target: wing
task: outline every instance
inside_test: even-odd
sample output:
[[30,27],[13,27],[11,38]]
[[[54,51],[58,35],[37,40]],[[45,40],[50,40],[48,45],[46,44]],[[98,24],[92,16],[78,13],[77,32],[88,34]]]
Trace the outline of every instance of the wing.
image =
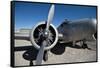
[[20,29],[19,31],[15,31],[15,35],[14,33],[15,39],[24,40],[30,40],[30,33],[31,29]]
[[[28,40],[29,42],[30,38],[30,33],[31,29],[20,29],[19,31],[15,31],[15,35],[14,33],[15,39],[22,40]],[[63,39],[63,34],[60,33],[58,34],[59,40],[60,41],[64,40]]]

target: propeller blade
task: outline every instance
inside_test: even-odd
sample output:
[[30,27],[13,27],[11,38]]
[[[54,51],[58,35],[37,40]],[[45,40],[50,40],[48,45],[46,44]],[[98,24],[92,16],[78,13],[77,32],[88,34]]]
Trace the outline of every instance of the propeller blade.
[[48,18],[46,24],[46,30],[48,31],[51,21],[52,22],[54,14],[55,8],[55,6],[53,4],[50,9],[48,14]]
[[41,65],[43,58],[44,52],[44,48],[47,44],[46,40],[45,42],[44,40],[42,43],[42,46],[41,46],[36,59],[36,65]]

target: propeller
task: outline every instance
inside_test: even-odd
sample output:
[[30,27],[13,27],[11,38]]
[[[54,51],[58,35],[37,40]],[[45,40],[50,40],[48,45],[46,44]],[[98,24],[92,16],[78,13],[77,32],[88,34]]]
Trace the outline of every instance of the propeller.
[[50,23],[52,22],[54,14],[55,8],[55,6],[53,4],[50,9],[48,14],[48,18],[46,24],[46,31],[50,30],[49,29]]
[[[41,34],[42,37],[40,37],[42,40],[40,41],[40,44],[41,45],[38,54],[37,54],[37,58],[36,58],[36,65],[40,65],[42,63],[43,57],[44,56],[44,48],[45,48],[45,46],[49,46],[50,45],[50,41],[53,38],[49,37],[50,34],[50,32],[49,32],[50,23],[52,22],[53,19],[53,16],[54,16],[54,9],[55,9],[55,6],[53,5],[51,6],[50,10],[49,9],[48,18],[46,23],[46,31],[45,31]],[[44,39],[43,39],[44,38]]]
[[39,51],[36,59],[36,65],[40,65],[42,62],[43,57],[44,53],[44,48],[47,44],[46,41],[43,41]]

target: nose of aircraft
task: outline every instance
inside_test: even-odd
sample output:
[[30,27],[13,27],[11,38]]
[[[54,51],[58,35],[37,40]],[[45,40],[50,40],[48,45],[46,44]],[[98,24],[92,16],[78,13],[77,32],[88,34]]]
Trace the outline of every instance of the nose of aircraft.
[[97,30],[97,20],[96,19],[92,19],[92,25],[95,30],[96,32]]
[[96,19],[92,19],[92,20],[95,26],[97,24],[97,20]]

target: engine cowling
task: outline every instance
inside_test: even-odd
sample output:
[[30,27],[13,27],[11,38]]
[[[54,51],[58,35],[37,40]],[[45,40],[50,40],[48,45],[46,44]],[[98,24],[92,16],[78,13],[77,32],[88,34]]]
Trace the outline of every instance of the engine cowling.
[[39,50],[41,45],[40,43],[43,38],[45,38],[48,43],[48,44],[49,45],[45,46],[44,50],[48,50],[54,47],[58,41],[58,32],[56,28],[55,27],[55,26],[51,25],[53,24],[50,24],[48,36],[46,38],[45,35],[46,31],[45,33],[46,26],[45,21],[43,22],[41,22],[37,24],[37,25],[33,27],[31,32],[30,35],[30,39],[32,44],[35,48]]

